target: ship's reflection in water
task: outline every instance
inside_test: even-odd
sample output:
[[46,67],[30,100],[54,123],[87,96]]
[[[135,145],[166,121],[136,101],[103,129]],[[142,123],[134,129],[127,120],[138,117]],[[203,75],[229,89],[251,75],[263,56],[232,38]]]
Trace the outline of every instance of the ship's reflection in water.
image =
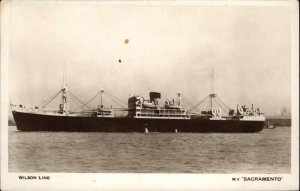
[[79,172],[83,173],[88,172],[96,173],[107,172],[117,172],[124,173],[128,172],[151,173],[290,173],[290,166],[291,152],[290,154],[291,132],[290,127],[279,127],[275,129],[264,129],[261,133],[247,134],[218,134],[210,133],[206,134],[180,133],[80,133],[54,132],[18,132],[15,127],[9,127],[9,172]]

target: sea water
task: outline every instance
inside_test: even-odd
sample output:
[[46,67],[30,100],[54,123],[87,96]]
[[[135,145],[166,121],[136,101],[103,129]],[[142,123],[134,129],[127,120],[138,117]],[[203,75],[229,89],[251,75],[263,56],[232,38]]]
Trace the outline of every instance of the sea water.
[[290,127],[278,127],[274,129],[265,129],[258,133],[249,134],[245,133],[234,134],[226,133],[109,133],[93,132],[89,133],[67,132],[22,132],[17,130],[15,126],[10,126],[8,147],[9,155],[9,172],[60,172],[99,173],[113,172],[114,173],[290,173],[291,167],[291,131]]

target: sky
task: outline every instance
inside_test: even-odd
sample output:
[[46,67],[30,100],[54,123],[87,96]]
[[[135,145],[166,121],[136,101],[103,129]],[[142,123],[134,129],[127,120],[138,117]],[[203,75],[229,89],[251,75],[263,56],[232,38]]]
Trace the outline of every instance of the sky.
[[[15,2],[10,5],[9,30],[9,98],[13,103],[37,106],[56,93],[62,86],[64,64],[66,68],[66,78],[71,92],[84,102],[90,100],[101,88],[127,103],[129,95],[137,94],[148,97],[150,91],[161,92],[163,99],[176,97],[176,93],[180,92],[192,102],[196,104],[209,94],[211,82],[210,71],[214,67],[214,86],[215,92],[230,108],[235,108],[237,104],[253,104],[264,109],[265,113],[270,115],[277,114],[284,106],[289,112],[291,107],[291,12],[289,6],[227,6],[189,5],[117,5],[85,3],[33,2]],[[58,99],[52,107],[57,108]]]

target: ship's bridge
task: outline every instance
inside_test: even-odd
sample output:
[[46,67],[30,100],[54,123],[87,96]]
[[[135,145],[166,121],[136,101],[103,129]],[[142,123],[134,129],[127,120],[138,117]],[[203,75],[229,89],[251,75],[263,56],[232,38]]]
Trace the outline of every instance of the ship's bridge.
[[147,99],[143,97],[135,95],[129,98],[128,101],[128,117],[141,118],[156,118],[177,119],[189,119],[186,109],[183,108],[181,104],[181,100],[180,93],[178,93],[178,95],[177,100],[173,99],[172,101],[166,101],[164,106],[159,106],[159,99],[161,98],[161,94],[157,92],[150,92],[149,96],[150,98],[151,99]]

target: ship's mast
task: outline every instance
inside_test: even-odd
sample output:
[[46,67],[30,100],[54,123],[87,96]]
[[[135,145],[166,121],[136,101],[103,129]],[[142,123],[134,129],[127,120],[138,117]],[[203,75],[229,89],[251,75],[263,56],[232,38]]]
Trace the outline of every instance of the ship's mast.
[[103,106],[103,102],[102,104],[103,100],[103,96],[104,90],[101,90],[100,93],[100,107],[102,110]]
[[213,94],[215,93],[214,90],[215,92],[214,87],[214,68],[211,68],[211,94]]
[[211,68],[211,84],[210,88],[211,86],[210,93],[211,91],[209,98],[210,96],[210,108],[212,111],[213,105],[213,100],[215,96],[214,83],[214,70],[215,69]]
[[178,99],[178,106],[181,106],[181,93],[177,93]]
[[60,113],[66,114],[69,113],[68,95],[68,87],[66,83],[65,76],[65,71],[66,69],[64,64],[63,77],[63,83],[61,93],[62,91],[62,95],[60,107]]
[[286,113],[286,109],[283,105],[282,111],[281,118],[283,118],[285,111]]

